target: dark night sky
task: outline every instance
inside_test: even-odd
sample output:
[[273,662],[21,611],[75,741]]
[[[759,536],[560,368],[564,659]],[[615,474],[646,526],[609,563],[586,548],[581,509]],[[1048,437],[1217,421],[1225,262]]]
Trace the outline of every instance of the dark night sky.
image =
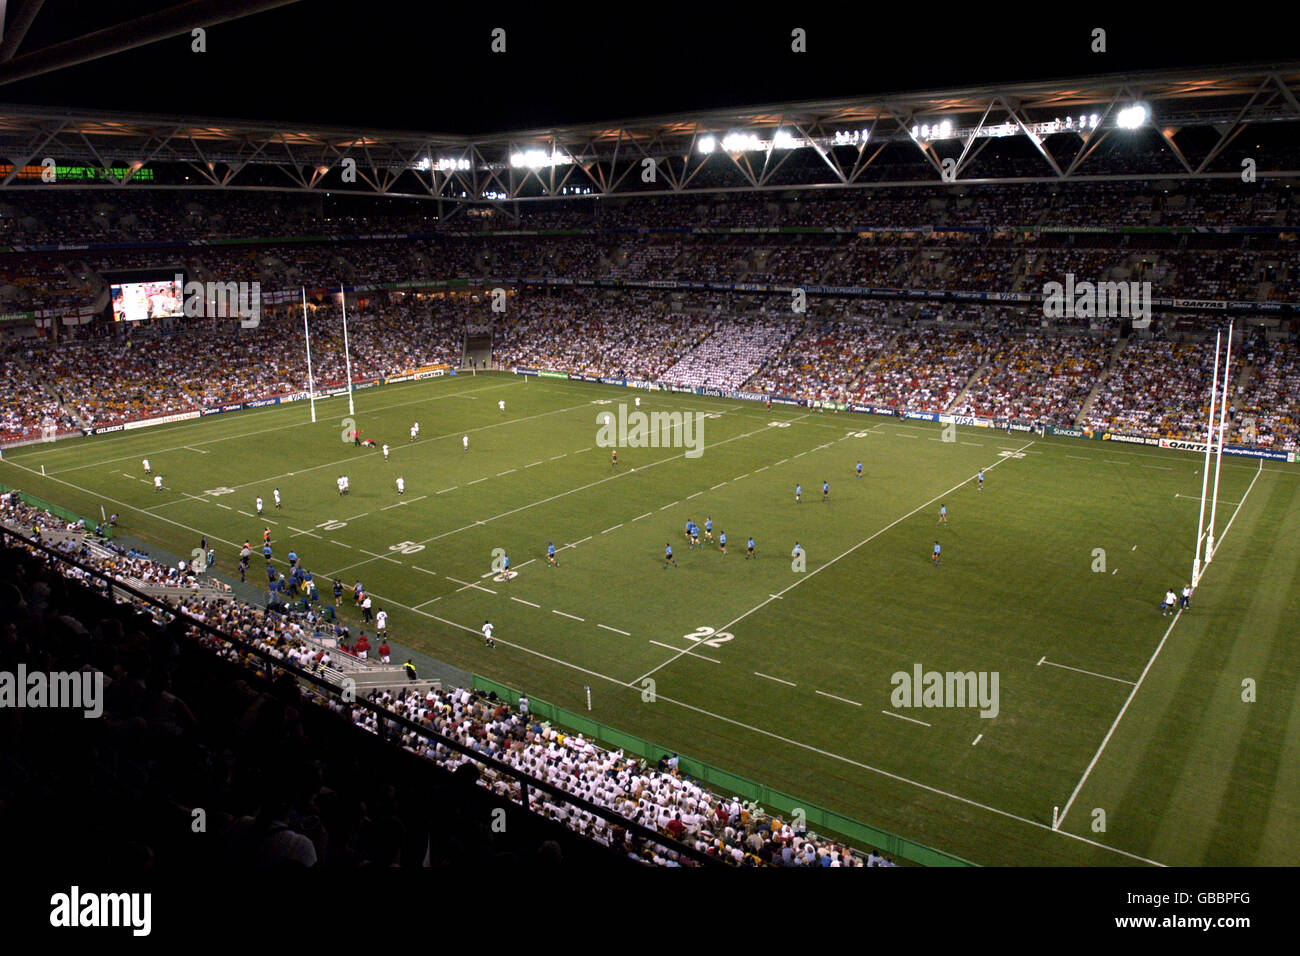
[[[179,37],[0,89],[0,102],[466,133],[527,128],[711,108],[1161,68],[1271,62],[1297,57],[1290,31],[1262,16],[1189,18],[1183,8],[1134,14],[1130,8],[980,5],[980,11],[946,13],[947,4],[893,4],[898,12],[880,13],[872,5],[843,3],[799,6],[730,3],[716,8],[683,3],[494,5],[490,15],[474,4],[306,1],[209,29],[207,53],[193,54],[188,37]],[[170,5],[164,2],[48,0],[18,54]],[[498,25],[509,31],[506,55],[489,53],[489,32]],[[791,54],[789,35],[795,25],[808,30],[809,53]],[[1093,26],[1108,29],[1108,54],[1088,51]]]

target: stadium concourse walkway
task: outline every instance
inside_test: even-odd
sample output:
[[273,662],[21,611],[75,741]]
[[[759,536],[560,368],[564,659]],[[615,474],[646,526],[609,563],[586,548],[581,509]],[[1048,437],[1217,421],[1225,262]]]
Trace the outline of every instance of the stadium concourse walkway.
[[[394,665],[400,665],[410,658],[416,668],[420,686],[426,681],[440,681],[445,686],[472,688],[473,674],[433,658],[427,654],[405,645],[390,635],[391,659]],[[252,583],[254,571],[265,580],[265,570],[252,561],[247,577],[251,580],[242,583],[232,575],[237,568],[237,558],[232,558],[225,562],[232,567],[224,570],[219,557],[217,566],[205,575],[228,585],[237,599],[256,608],[266,608],[270,595],[267,589]],[[160,563],[173,568],[186,559],[154,544],[146,543],[114,528],[113,543],[144,553]],[[346,622],[355,636],[365,629],[374,638],[373,624],[363,629]]]

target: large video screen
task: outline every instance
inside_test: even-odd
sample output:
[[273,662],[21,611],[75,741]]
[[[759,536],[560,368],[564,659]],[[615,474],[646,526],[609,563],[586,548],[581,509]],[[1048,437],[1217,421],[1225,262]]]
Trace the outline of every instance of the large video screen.
[[173,279],[157,281],[116,283],[111,286],[113,321],[137,322],[157,318],[183,315],[182,287]]

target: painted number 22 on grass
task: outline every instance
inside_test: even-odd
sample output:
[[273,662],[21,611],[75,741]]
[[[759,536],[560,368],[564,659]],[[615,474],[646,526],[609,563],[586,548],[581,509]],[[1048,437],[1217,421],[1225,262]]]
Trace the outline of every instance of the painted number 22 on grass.
[[731,641],[735,637],[731,633],[716,631],[710,627],[698,627],[694,632],[682,636],[686,639],[702,643],[712,647],[718,647],[727,642]]

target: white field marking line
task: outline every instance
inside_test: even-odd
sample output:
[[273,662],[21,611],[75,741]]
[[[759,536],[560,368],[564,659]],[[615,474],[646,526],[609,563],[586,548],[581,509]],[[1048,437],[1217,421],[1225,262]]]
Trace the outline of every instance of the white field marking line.
[[440,490],[435,493],[439,495],[453,490],[457,490],[458,486],[453,486],[448,488]]
[[530,463],[525,466],[525,468],[530,468],[544,463],[544,461],[538,461],[536,462]]
[[972,746],[976,745],[982,738],[983,734],[981,732],[975,739],[972,743]]
[[511,600],[530,606],[534,608],[540,608],[540,605],[523,599],[515,596],[511,596]]
[[714,485],[708,490],[716,490],[716,489],[724,486],[727,482],[724,481]]
[[602,534],[606,534],[618,529],[624,525],[621,523],[616,525],[601,532]]
[[291,531],[295,532],[295,536],[299,534],[306,535],[315,538],[320,539],[323,537],[313,532],[295,528],[292,526],[288,526]]
[[496,474],[499,476],[503,476],[514,472],[518,470],[513,468]]
[[218,502],[212,502],[218,507],[222,508],[226,510],[233,510],[230,506],[222,504]]
[[[766,600],[717,630],[730,632],[733,625],[759,610],[775,599],[780,599],[784,594],[815,576],[819,573],[908,518],[931,506],[935,502],[951,494],[976,477],[972,475],[887,525],[814,570],[803,575],[799,579]],[[670,659],[637,678],[629,686],[635,684],[671,663],[675,659]],[[1011,458],[1001,458],[983,470],[988,471],[1007,461],[1016,460]],[[1033,444],[1032,441],[1017,450],[1023,450]]]
[[[1050,825],[981,803],[861,762],[704,709],[700,707],[656,693],[655,700],[673,704],[682,708],[780,742],[896,781],[939,796],[1042,830],[1055,832],[1063,837],[1154,866],[1165,866],[1157,861],[1065,831],[1054,831]],[[551,656],[531,648],[509,642],[494,635],[494,640],[499,644],[623,687],[630,686],[614,677]],[[372,597],[390,605],[410,610],[420,615],[480,637],[482,631],[438,616],[426,611],[417,611],[406,605],[370,591]]]
[[688,496],[686,500],[690,500],[703,494],[703,491],[699,491]]
[[573,543],[573,546],[579,545],[586,542],[586,541],[591,540],[592,536],[588,536],[583,538]]
[[1118,464],[1128,466],[1133,463],[1109,459],[1103,460],[1108,463]]
[[[694,648],[688,648],[682,652],[696,658],[705,660],[720,665],[721,661],[696,652]],[[667,649],[675,650],[679,650],[677,647],[654,640],[650,640],[649,643],[654,644]]]
[[1049,661],[1044,656],[1039,662],[1037,666],[1044,664],[1081,673],[1091,676],[1105,679],[1132,686],[1135,682],[1078,668]]
[[913,439],[917,438],[919,436],[909,435],[899,435],[895,437],[902,437],[906,438]]
[[416,566],[411,566],[416,570],[428,574],[432,576],[438,576],[436,572]]
[[551,457],[549,460],[558,460],[564,457],[567,457],[568,452],[563,454]]
[[[427,544],[448,536],[491,521],[497,520],[622,477],[628,473],[622,473],[595,480],[585,484],[483,519],[450,531],[444,532],[414,543]],[[716,443],[713,447],[743,438],[765,433],[766,429],[756,429],[750,432],[740,434]],[[686,451],[682,453],[660,459],[642,467],[643,470],[685,457]],[[340,569],[326,576],[333,577],[337,574],[370,562],[360,562]],[[650,517],[650,512],[639,517]]]
[[[1184,499],[1182,500],[1199,501],[1199,497],[1192,495],[1184,496],[1179,493],[1175,493],[1174,497]],[[1240,505],[1241,502],[1228,501],[1220,499],[1220,503],[1227,505]]]
[[405,506],[428,497],[427,495],[423,495],[417,497],[400,501],[392,505],[386,506],[381,508],[380,511],[389,510],[393,508]]
[[594,446],[588,446],[588,447],[581,449],[577,451],[573,452],[573,454],[579,454],[589,450],[592,450]]
[[918,719],[912,718],[886,710],[882,709],[881,713],[921,725],[926,727],[930,727],[933,725]]
[[516,569],[524,567],[534,562],[537,559],[535,558],[525,561],[517,566],[516,564]]
[[[370,555],[374,558],[382,559],[393,563],[402,564],[402,562],[389,556],[373,552],[363,549],[357,549],[364,553]],[[331,574],[326,577],[335,577],[335,575]]]
[[343,548],[351,550],[351,546],[335,540],[330,538],[330,543]]
[[201,454],[208,454],[211,452],[204,451],[187,445],[183,448]]
[[1091,459],[1086,456],[1082,456],[1072,455],[1067,454],[1065,457],[1074,459],[1079,460],[1091,461]]
[[468,482],[467,481],[467,485],[472,485],[484,481],[489,480],[490,476],[485,476],[485,477]]
[[1156,470],[1173,470],[1172,467],[1166,466],[1160,466],[1148,465],[1144,464],[1139,467]]
[[639,520],[642,518],[651,516],[654,513],[645,513],[635,518],[631,519],[632,521]]
[[961,441],[961,444],[970,446],[983,447],[984,443],[977,442],[973,442]]
[[[230,435],[203,441],[193,442],[192,445],[213,444],[231,440],[236,440],[270,432],[309,425],[313,423],[300,421],[294,423]],[[370,411],[378,412],[408,405],[460,397],[472,391],[481,391],[504,387],[504,385],[495,385],[477,389],[466,389],[461,392],[456,392],[378,407]],[[61,469],[58,473],[63,473],[115,462],[145,456],[127,455],[98,462]],[[160,449],[150,453],[156,455],[187,448],[194,450],[189,444]],[[253,411],[251,415],[246,415],[245,418],[282,410],[282,406],[274,406],[269,408]],[[175,425],[182,427],[193,427],[195,420],[189,420]],[[157,436],[160,432],[152,431],[151,436]],[[573,406],[574,409],[584,406]],[[404,388],[414,386],[398,386]],[[123,432],[117,434],[124,435],[127,433]]]
[[679,504],[679,501],[675,501],[671,503],[663,506],[659,508],[660,511],[665,510]]
[[778,461],[774,463],[774,466],[780,465],[785,463],[789,461],[789,460],[790,459],[786,458]]
[[[1101,756],[1103,752],[1166,642],[1168,637],[1180,619],[1182,612],[1180,608],[1164,634],[1129,695],[1064,807],[1054,829],[1058,830],[1063,823],[1066,815]],[[1231,526],[1259,476],[1263,460],[1260,458],[1257,473],[1237,507],[1219,539],[1220,543],[1225,538]],[[1207,571],[1212,564],[1205,567]]]
[[249,517],[251,518],[256,516],[248,512],[239,509],[238,513],[245,516]]
[[[237,489],[251,486],[264,482],[274,481],[280,478],[302,474],[320,469],[350,462],[355,460],[355,455],[348,458],[302,468],[295,471],[232,486]],[[502,422],[470,429],[466,432],[459,432],[459,434],[474,433],[493,428],[556,414],[567,413],[586,406],[576,405],[541,413],[511,422]],[[428,442],[454,437],[456,433],[448,433],[418,440],[396,448],[408,448]]]
[[584,618],[564,612],[558,610],[552,609],[552,613],[581,622],[585,622]]
[[852,705],[862,707],[861,703],[854,701],[818,690],[815,690],[814,693]]
[[411,609],[417,611],[421,608],[441,600],[441,596],[433,598],[418,605]]
[[[1054,830],[1049,825],[980,803],[860,762],[706,710],[662,695],[656,695],[656,700],[661,700],[770,738],[868,771],[1039,829]],[[615,684],[624,684],[617,679],[498,638],[498,643]],[[1067,838],[1155,866],[1164,866],[1158,862],[1124,850],[1094,841],[1079,835],[1057,829],[1053,831]],[[413,611],[418,614],[479,636],[480,631],[437,616],[425,611]],[[199,529],[160,516],[154,516],[159,520],[196,533]],[[94,494],[90,490],[61,479],[51,478],[55,481],[87,494]],[[136,506],[102,495],[102,499],[111,501],[129,510],[143,511]],[[415,610],[408,606],[372,592],[374,597],[394,606]],[[10,462],[34,475],[40,474],[27,466]],[[232,541],[213,536],[213,540],[234,545]]]
[[759,672],[752,672],[757,676],[793,687],[799,686],[796,683]]
[[731,480],[733,481],[740,480],[749,476],[749,473],[745,473]]
[[761,472],[767,470],[771,466],[763,466],[755,470],[755,473]]
[[620,634],[624,636],[631,636],[630,632],[628,632],[602,624],[597,624],[597,627]]

